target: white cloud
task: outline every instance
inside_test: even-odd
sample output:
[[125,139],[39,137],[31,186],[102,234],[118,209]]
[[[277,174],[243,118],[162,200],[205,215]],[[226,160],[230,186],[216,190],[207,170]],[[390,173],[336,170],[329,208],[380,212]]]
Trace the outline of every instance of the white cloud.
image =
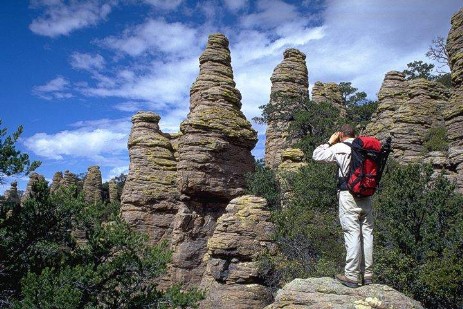
[[71,56],[71,64],[73,68],[85,70],[90,71],[103,69],[105,65],[105,61],[103,57],[101,55],[97,54],[93,55],[86,53],[82,53],[74,52]]
[[259,0],[257,3],[257,7],[258,11],[255,13],[244,15],[241,19],[241,25],[247,28],[252,28],[256,27],[261,29],[272,28],[282,24],[283,23],[292,21],[298,19],[300,16],[295,5],[292,5],[280,0]]
[[[127,142],[131,124],[129,119],[110,120],[106,119],[95,121],[84,121],[73,124],[76,129],[62,131],[55,134],[38,133],[28,138],[24,139],[25,146],[36,155],[49,159],[56,160],[62,160],[66,158],[84,158],[93,160],[98,163],[111,160],[111,158],[121,154],[125,154],[127,149]],[[109,159],[105,160],[106,156]]]
[[172,10],[177,8],[183,1],[181,0],[145,0],[143,1],[157,8],[165,10]]
[[165,54],[165,58],[186,56],[199,49],[196,43],[198,34],[196,29],[187,26],[179,22],[169,23],[161,19],[158,20],[150,19],[138,26],[131,28],[125,30],[122,36],[111,36],[99,41],[103,46],[125,53],[131,56],[138,56],[146,52],[154,54],[161,53]]
[[[81,89],[86,95],[104,97],[118,97],[133,100],[142,100],[152,102],[159,105],[161,108],[167,105],[176,105],[183,102],[188,99],[189,91],[192,82],[197,74],[199,64],[197,58],[192,58],[179,60],[165,63],[161,62],[153,62],[150,69],[145,75],[134,74],[135,77],[132,81],[122,80],[116,76],[107,77],[114,82],[114,87],[90,87]],[[127,68],[125,70],[127,75]]]
[[70,82],[66,79],[61,76],[59,76],[54,79],[43,85],[39,86],[35,86],[33,89],[33,94],[45,99],[49,100],[54,99],[66,99],[74,96],[70,93]]
[[236,13],[244,8],[246,8],[248,5],[248,0],[224,0],[225,5],[228,9],[234,13]]
[[424,56],[433,38],[439,35],[446,37],[450,24],[450,16],[461,7],[460,1],[450,0],[445,0],[437,2],[424,0],[397,1],[381,0],[366,4],[360,0],[353,0],[345,1],[333,0],[327,2],[327,8],[324,14],[324,24],[325,34],[323,39],[315,41],[302,47],[303,51],[310,56],[308,60],[311,82],[319,81],[352,81],[354,86],[367,92],[370,98],[375,98],[386,72],[393,70],[403,70],[410,61],[418,60],[431,61]]
[[95,25],[100,21],[107,17],[116,1],[101,1],[97,0],[77,1],[73,1],[66,3],[61,0],[33,0],[31,7],[38,9],[44,8],[43,14],[32,21],[28,28],[33,32],[40,35],[52,37],[56,37],[62,35],[67,35],[75,30]]
[[127,165],[123,166],[120,166],[110,169],[107,177],[103,179],[103,183],[104,182],[110,181],[110,180],[123,174],[127,175],[129,170],[129,166]]

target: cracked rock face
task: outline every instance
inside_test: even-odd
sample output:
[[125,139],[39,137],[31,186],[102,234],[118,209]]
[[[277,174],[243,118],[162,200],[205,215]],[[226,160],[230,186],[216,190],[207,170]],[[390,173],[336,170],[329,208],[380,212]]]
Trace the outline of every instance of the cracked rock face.
[[101,172],[99,166],[92,166],[88,168],[88,171],[84,181],[83,188],[84,200],[88,203],[96,203],[102,201],[102,177]]
[[[285,109],[281,112],[287,112],[293,110],[297,101],[306,98],[308,94],[308,73],[305,54],[296,49],[291,48],[285,51],[283,61],[275,67],[271,79],[272,84],[270,100],[269,104],[278,104],[285,101]],[[281,152],[295,143],[297,141],[288,139],[288,129],[291,123],[287,120],[282,119],[269,121],[266,132],[265,157],[265,163],[268,168],[277,168],[281,161]]]
[[327,83],[323,83],[318,81],[314,85],[312,89],[312,100],[316,103],[329,102],[340,111],[340,116],[346,116],[346,111],[345,107],[343,103],[343,99],[341,89],[339,85],[331,82]]
[[177,182],[176,161],[170,139],[170,135],[162,133],[158,124],[161,116],[151,112],[139,112],[131,118],[133,124],[129,138],[128,144],[130,160],[129,172],[126,180],[121,198],[121,214],[124,219],[138,230],[147,233],[151,242],[156,243],[162,239],[167,239],[171,235],[174,217],[178,209],[177,201],[179,197],[177,189]]
[[451,70],[451,76],[453,88],[450,103],[450,108],[447,109],[444,115],[450,142],[449,155],[450,163],[457,174],[456,180],[459,191],[463,193],[463,9],[453,15],[451,22],[451,27],[447,39],[447,50],[449,57],[449,62]]
[[270,289],[262,284],[258,268],[257,256],[262,252],[276,250],[271,237],[275,226],[270,221],[270,211],[266,210],[266,200],[257,196],[246,195],[234,199],[229,203],[224,214],[219,218],[214,232],[207,244],[208,251],[205,257],[207,264],[205,273],[200,286],[207,291],[206,299],[201,304],[201,308],[262,308],[270,302],[272,298]]
[[289,283],[279,290],[274,303],[264,308],[267,309],[292,308],[323,309],[383,309],[396,308],[425,309],[420,303],[385,285],[375,284],[360,287],[355,289],[344,286],[335,279],[325,277],[320,278],[296,279]]
[[[403,72],[392,71],[386,74],[383,84],[378,95],[379,103],[378,108],[371,121],[367,126],[365,130],[365,134],[374,135],[383,140],[388,136],[392,136],[393,157],[403,163],[409,163],[422,161],[426,157],[430,157],[423,145],[426,136],[431,128],[444,127],[444,119],[443,112],[448,106],[448,102],[450,94],[447,88],[439,83],[423,79],[405,80]],[[441,154],[436,156],[440,158]]]
[[251,152],[257,141],[257,134],[241,111],[241,94],[235,87],[227,38],[221,34],[211,34],[209,38],[206,48],[200,58],[200,72],[190,91],[190,111],[186,120],[182,122],[180,129],[183,135],[179,138],[178,149],[178,184],[180,192],[189,196],[203,197],[205,196],[222,198],[228,200],[243,193],[245,182],[244,175],[254,169],[254,159]]

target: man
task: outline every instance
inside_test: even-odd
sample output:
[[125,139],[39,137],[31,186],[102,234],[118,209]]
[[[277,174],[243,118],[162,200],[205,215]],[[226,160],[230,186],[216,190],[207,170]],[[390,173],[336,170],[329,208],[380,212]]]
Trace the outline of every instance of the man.
[[347,189],[345,181],[349,168],[351,153],[351,147],[343,142],[352,143],[355,136],[355,131],[352,126],[346,124],[342,126],[339,132],[335,132],[330,138],[328,142],[317,147],[313,153],[313,160],[318,161],[335,163],[339,166],[338,177],[339,218],[344,233],[345,245],[347,253],[344,274],[340,274],[336,275],[336,279],[348,287],[357,287],[358,283],[359,275],[363,274],[363,284],[372,284],[373,248],[373,217],[370,197],[362,198],[355,198]]

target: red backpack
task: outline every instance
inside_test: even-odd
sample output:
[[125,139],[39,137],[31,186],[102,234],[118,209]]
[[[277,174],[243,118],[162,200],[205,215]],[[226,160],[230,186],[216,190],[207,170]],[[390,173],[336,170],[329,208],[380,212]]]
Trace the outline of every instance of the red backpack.
[[391,138],[389,137],[383,146],[380,141],[374,137],[366,136],[359,136],[350,143],[344,142],[347,145],[351,147],[351,160],[347,174],[341,180],[340,188],[349,190],[354,197],[367,197],[373,195],[378,187],[388,156],[391,151]]

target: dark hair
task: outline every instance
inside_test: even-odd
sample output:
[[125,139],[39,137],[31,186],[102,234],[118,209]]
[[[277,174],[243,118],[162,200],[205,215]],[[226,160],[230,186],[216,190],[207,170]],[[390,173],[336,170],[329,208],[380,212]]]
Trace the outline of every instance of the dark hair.
[[355,133],[355,129],[352,126],[348,124],[345,124],[341,126],[340,131],[341,132],[346,136],[349,137],[355,137],[356,131]]

